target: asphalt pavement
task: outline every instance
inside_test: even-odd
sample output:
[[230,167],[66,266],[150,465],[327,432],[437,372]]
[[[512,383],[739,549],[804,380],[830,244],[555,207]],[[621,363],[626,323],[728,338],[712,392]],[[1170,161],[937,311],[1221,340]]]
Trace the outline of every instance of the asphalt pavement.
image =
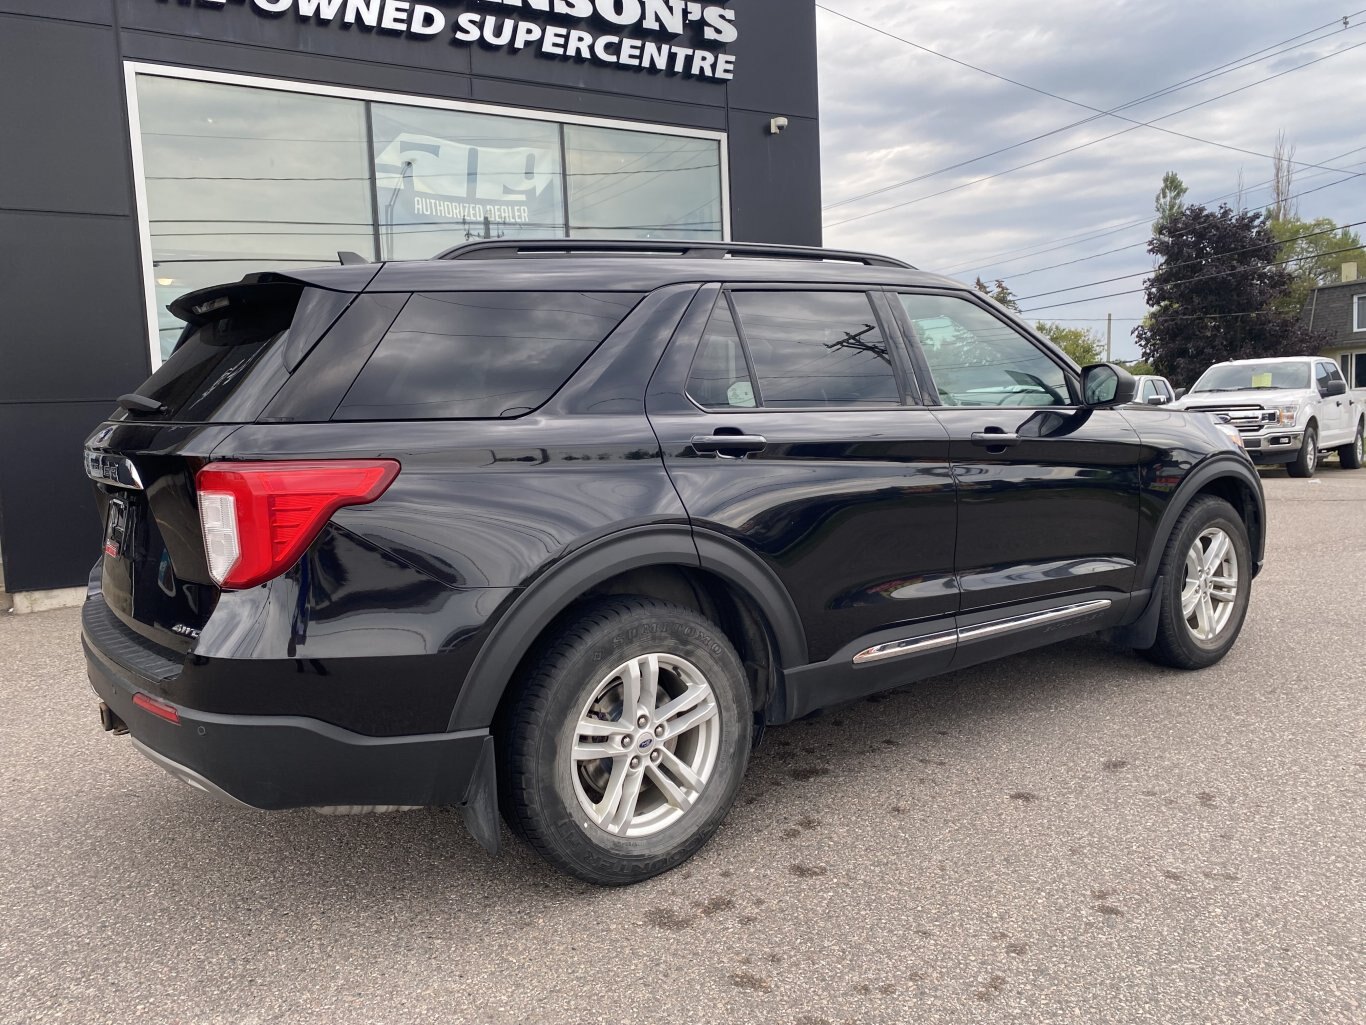
[[1113,1022],[1366,1023],[1366,476],[1329,465],[1311,482],[1268,471],[1271,543],[1241,642],[1219,667],[1193,674],[1164,670],[1091,638],[926,682],[768,734],[726,826],[696,860],[675,873],[628,890],[598,890],[556,874],[510,837],[500,859],[486,857],[446,810],[354,818],[255,813],[212,803],[100,730],[84,675],[75,610],[0,619],[0,1023],[570,1023]]

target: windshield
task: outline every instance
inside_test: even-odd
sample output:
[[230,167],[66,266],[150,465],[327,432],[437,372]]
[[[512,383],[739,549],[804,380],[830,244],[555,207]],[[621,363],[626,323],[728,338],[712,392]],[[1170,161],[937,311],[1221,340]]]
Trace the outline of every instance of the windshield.
[[1310,364],[1302,362],[1276,362],[1278,363],[1224,364],[1210,368],[1191,389],[1191,393],[1250,390],[1307,389],[1310,385]]

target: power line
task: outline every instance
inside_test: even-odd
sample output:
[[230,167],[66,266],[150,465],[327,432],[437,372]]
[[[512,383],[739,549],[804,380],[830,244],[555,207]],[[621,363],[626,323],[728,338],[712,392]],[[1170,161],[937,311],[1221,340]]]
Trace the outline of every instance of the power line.
[[[1023,313],[1030,313],[1042,310],[1074,305],[1116,297],[1147,292],[1145,288],[1137,288],[1080,299],[1051,304],[1019,311]],[[1273,267],[1285,266],[1293,263],[1356,251],[1359,247],[1354,246],[1331,251],[1288,259],[1267,264]],[[1166,283],[1169,288],[1238,273],[1245,268],[1233,268]]]
[[[1281,240],[1231,251],[1212,253],[1202,259],[1182,261],[1174,264],[1166,263],[1162,265],[1163,269],[1169,269],[1197,264],[1202,264],[1210,260],[1273,248],[1279,249],[1293,242],[1328,234],[1335,234],[1366,223],[1366,221],[1358,221],[1328,229],[1324,229]],[[1140,277],[1152,274],[1152,270],[1141,271],[1083,284],[1031,295],[1018,297],[1016,301],[1021,302],[1107,284],[1135,277]],[[1349,248],[1339,252],[1351,251]]]
[[[1084,149],[1129,133],[1146,125],[1138,124],[1109,135],[1042,157],[1032,161],[930,194],[826,224],[825,228],[831,228],[888,212],[964,189]],[[1204,100],[1164,115],[1154,120],[1166,119],[1245,90],[1274,80],[1285,75],[1366,45],[1364,41],[1336,51],[1332,53],[1240,87]],[[1347,173],[1354,177],[1363,176],[1359,173],[1344,172],[1336,168],[1328,168],[1341,173]],[[1313,168],[1322,165],[1305,165]]]
[[[1149,243],[1149,239],[1133,243],[1055,264],[1047,265],[1009,274],[1012,281],[1016,281],[1020,278],[1066,266],[1070,266],[1117,253],[1141,247],[1146,247]],[[1292,200],[1350,181],[1355,175],[1296,193],[1287,199]],[[1207,206],[1214,202],[1238,194],[1234,192],[1200,205]],[[1172,237],[1180,237],[1189,232],[1184,232]],[[1151,223],[1145,218],[1142,223]],[[1262,186],[1253,186],[1254,190]],[[1069,248],[1065,246],[1057,248]],[[1350,166],[1361,166],[1358,164]],[[954,272],[945,272],[951,274]]]
[[[1093,228],[1011,250],[1001,251],[973,259],[992,261],[955,266],[942,272],[951,275],[984,270],[1031,257],[1066,249],[1140,226],[1150,225],[1153,219],[1150,215],[1109,228]],[[1105,255],[1148,244],[1145,240],[1117,249],[1109,250],[1068,262],[1009,274],[1015,278]],[[1274,178],[1206,200],[1201,205],[1205,206],[1246,193],[1255,192],[1274,183]],[[1344,169],[1347,177],[1297,193],[1289,199],[1296,199],[1343,183],[1355,177],[1357,173]],[[1363,150],[1366,146],[1360,146],[1328,159],[1333,163]],[[1313,178],[1332,172],[1317,172],[1305,178]],[[1360,167],[1363,162],[1355,162],[1346,168]]]
[[[1264,60],[1273,58],[1282,54],[1347,30],[1345,26],[1303,42],[1295,42],[1305,36],[1340,23],[1336,20],[1278,42],[1264,48],[1158,90],[1149,93],[1107,110],[1103,110],[1050,93],[1045,94],[1096,112],[1090,117],[1076,121],[1033,137],[945,167],[829,204],[822,209],[830,210],[895,190],[1024,146],[1098,120],[1106,116],[1114,116],[1132,124],[1156,127],[1147,122],[1138,122],[1120,116],[1117,112],[1175,92],[1201,84]],[[1223,148],[1270,159],[1269,155],[1261,154],[1216,142],[1161,128],[1155,129]],[[967,66],[993,77],[1002,77],[971,65]],[[919,46],[893,34],[893,38],[913,46]],[[1274,53],[1266,53],[1277,47],[1285,47]],[[1002,79],[1013,84],[1022,84],[1009,79]],[[1318,167],[1322,165],[1304,164],[1308,167]],[[832,10],[851,21],[857,21]],[[928,51],[939,56],[945,56],[935,51]],[[1355,14],[1366,13],[1365,9]]]

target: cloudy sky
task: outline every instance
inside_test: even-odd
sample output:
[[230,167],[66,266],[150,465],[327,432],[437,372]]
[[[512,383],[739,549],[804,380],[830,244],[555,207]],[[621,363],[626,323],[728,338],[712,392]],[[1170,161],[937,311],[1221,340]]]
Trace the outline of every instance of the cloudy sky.
[[[1056,99],[989,77],[819,9],[826,244],[885,252],[960,278],[1004,279],[1017,295],[1026,297],[1152,269],[1145,245],[1162,174],[1175,169],[1190,187],[1189,202],[1208,202],[1236,191],[1242,178],[1248,207],[1266,205],[1270,155],[1282,128],[1302,164],[1296,182],[1301,216],[1366,221],[1366,178],[1322,170],[1323,166],[1366,172],[1366,7],[1313,0],[927,0],[819,0],[821,5],[953,58],[1067,99]],[[1106,313],[1115,315],[1115,356],[1126,359],[1138,354],[1130,333],[1146,307],[1141,292],[1058,307],[1047,305],[1142,287],[1142,277],[1023,301],[1030,316],[1104,330]],[[1133,127],[1111,115],[1065,129],[1094,113],[1067,100],[1104,111],[1214,71],[1226,72],[1123,110],[1123,116],[1253,153],[1241,153],[1144,127],[1052,159],[1043,158]],[[1054,135],[941,173],[942,169],[1059,129]],[[915,178],[923,179],[852,203],[847,200]],[[975,184],[977,179],[1037,161],[1036,165]],[[1122,247],[1122,251],[1046,269]],[[1347,29],[1340,20],[1357,10]]]

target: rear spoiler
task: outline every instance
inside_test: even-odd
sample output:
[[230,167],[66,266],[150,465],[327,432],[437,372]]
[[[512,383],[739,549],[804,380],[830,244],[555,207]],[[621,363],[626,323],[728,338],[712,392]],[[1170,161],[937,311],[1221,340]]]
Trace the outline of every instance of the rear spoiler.
[[253,286],[274,285],[315,288],[344,293],[361,293],[372,282],[384,264],[326,266],[285,272],[271,271],[248,274],[239,281],[210,286],[183,295],[168,305],[167,309],[180,319],[192,324],[205,323],[219,309],[248,300]]

